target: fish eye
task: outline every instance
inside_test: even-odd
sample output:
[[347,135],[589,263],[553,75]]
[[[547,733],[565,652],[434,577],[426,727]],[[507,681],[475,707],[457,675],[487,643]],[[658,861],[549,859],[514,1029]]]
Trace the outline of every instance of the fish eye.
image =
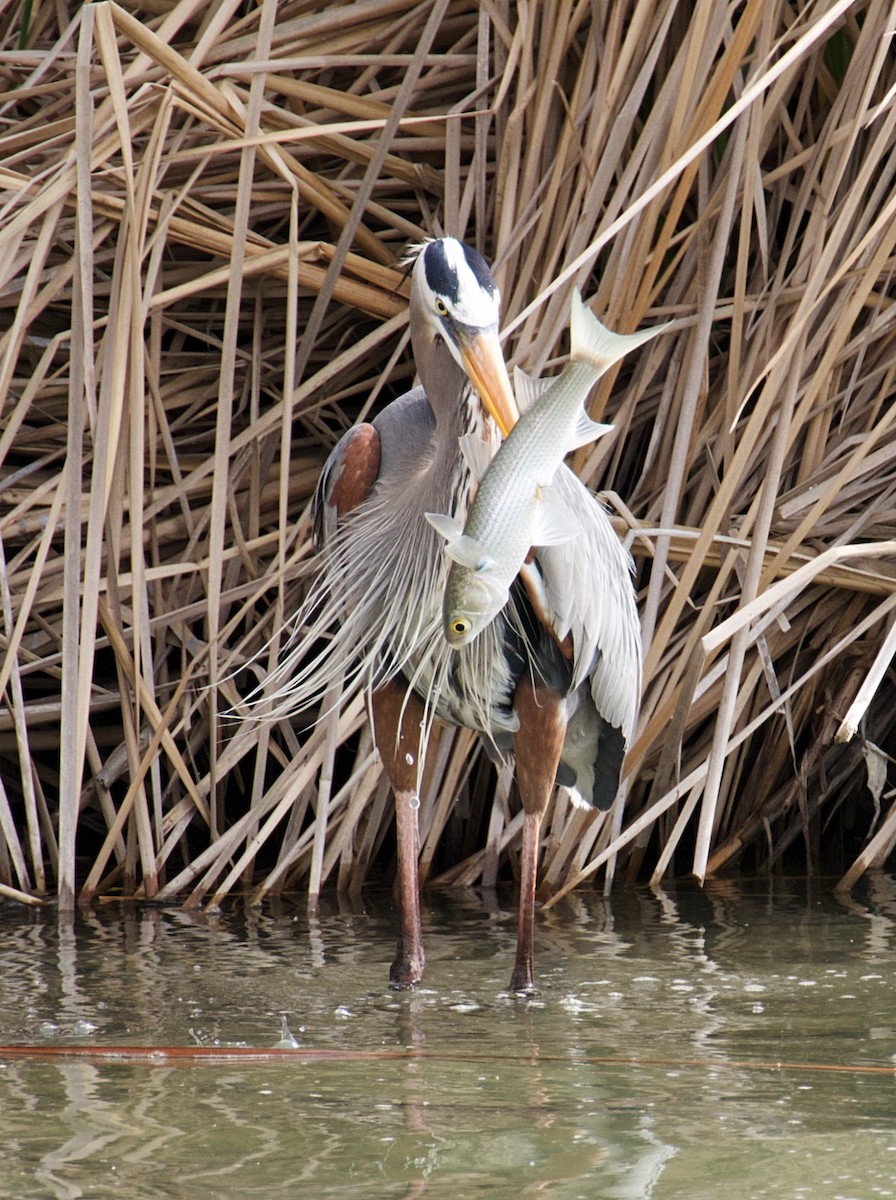
[[463,618],[456,618],[450,622],[450,628],[452,633],[460,637],[470,631],[470,622]]

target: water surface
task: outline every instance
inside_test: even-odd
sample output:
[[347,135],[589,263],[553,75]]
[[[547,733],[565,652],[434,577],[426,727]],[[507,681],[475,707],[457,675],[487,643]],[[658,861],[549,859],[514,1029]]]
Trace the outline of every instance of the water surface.
[[110,905],[70,922],[0,907],[0,1044],[11,1045],[274,1047],[284,1018],[303,1049],[349,1052],[331,1060],[302,1053],[273,1062],[191,1062],[20,1058],[0,1053],[0,1198],[90,1198],[397,1197],[706,1198],[815,1197],[831,1200],[896,1196],[896,934],[896,886],[880,875],[858,900],[842,901],[802,883],[623,892],[609,903],[593,893],[579,893],[538,918],[538,994],[529,1001],[507,994],[515,937],[512,897],[476,892],[426,895],[423,912],[428,956],[425,985],[398,995],[386,987],[396,922],[388,896],[366,896],[360,907],[329,900],[312,919],[298,898],[247,913],[236,906],[214,917]]

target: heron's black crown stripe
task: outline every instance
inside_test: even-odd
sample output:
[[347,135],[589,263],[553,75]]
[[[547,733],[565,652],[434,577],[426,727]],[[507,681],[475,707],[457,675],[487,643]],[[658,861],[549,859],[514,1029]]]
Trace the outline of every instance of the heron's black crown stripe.
[[[456,305],[459,301],[459,281],[456,268],[450,263],[442,241],[435,241],[426,246],[424,252],[424,266],[427,282],[432,292],[447,299]],[[482,289],[490,295],[494,294],[495,284],[487,264],[483,258],[476,250],[461,243],[461,247],[468,266]]]
[[456,303],[458,299],[459,280],[456,270],[449,262],[442,242],[438,241],[427,245],[424,251],[424,264],[427,282],[433,293]]

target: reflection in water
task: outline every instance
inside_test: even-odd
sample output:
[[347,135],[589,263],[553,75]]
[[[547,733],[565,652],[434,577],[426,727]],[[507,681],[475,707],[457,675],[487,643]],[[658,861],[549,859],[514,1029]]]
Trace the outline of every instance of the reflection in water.
[[0,1055],[0,1197],[18,1200],[155,1197],[452,1197],[644,1198],[870,1196],[891,1194],[896,1154],[893,1121],[896,885],[888,876],[872,876],[860,898],[834,898],[814,887],[765,882],[748,888],[715,882],[704,891],[629,890],[611,900],[580,892],[543,914],[539,931],[540,993],[526,1001],[501,990],[515,939],[512,897],[471,891],[429,895],[424,915],[429,956],[426,986],[398,995],[383,986],[394,943],[394,917],[388,897],[366,896],[364,905],[326,898],[312,918],[299,902],[277,897],[267,908],[210,915],[108,906],[70,921],[0,908],[0,1044],[275,1046],[287,1030],[301,1043],[294,1058],[267,1063],[23,1059]]
[[[34,1173],[35,1179],[46,1185],[48,1195],[67,1198],[83,1196],[82,1166],[87,1166],[94,1188],[118,1188],[118,1182],[129,1166],[134,1168],[165,1154],[167,1145],[184,1135],[180,1129],[159,1119],[165,1112],[164,1097],[167,1071],[162,1070],[140,1078],[140,1086],[127,1091],[133,1102],[123,1106],[115,1084],[118,1080],[105,1069],[86,1062],[62,1063],[45,1077],[49,1087],[40,1099],[56,1116],[60,1144],[42,1153]],[[63,1095],[54,1102],[56,1086]]]

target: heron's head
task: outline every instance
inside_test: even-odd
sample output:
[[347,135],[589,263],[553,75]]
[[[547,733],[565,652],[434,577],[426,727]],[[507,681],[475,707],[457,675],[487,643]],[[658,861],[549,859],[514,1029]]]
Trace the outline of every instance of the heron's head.
[[[412,319],[431,348],[442,342],[470,380],[483,403],[504,434],[514,425],[518,415],[498,335],[500,294],[487,263],[477,251],[453,238],[447,237],[426,242],[416,257],[412,277]],[[422,362],[418,362],[418,370],[424,375]],[[415,340],[415,353],[421,356]]]

